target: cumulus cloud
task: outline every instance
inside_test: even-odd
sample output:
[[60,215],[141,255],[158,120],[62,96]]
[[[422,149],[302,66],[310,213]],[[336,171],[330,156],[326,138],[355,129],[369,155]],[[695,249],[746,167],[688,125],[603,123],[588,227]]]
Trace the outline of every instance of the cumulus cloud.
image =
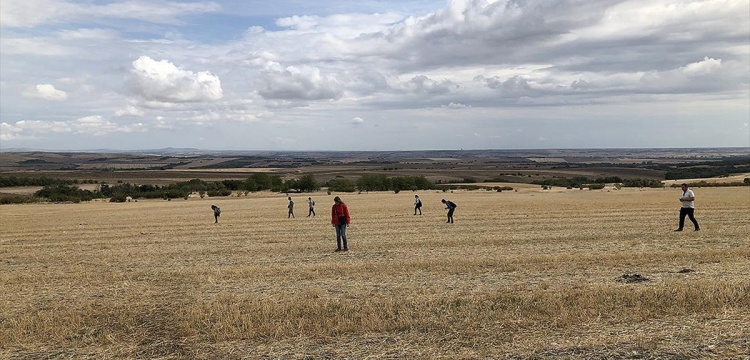
[[141,56],[132,63],[133,68],[130,73],[128,81],[132,90],[140,97],[147,101],[153,101],[169,103],[200,102],[219,100],[223,97],[223,92],[220,79],[215,75],[205,71],[197,73],[179,68],[167,60],[156,61],[147,56]]
[[352,124],[356,126],[362,125],[366,122],[365,121],[363,118],[359,117],[354,117],[351,121]]
[[713,73],[717,71],[721,68],[721,59],[715,59],[706,57],[701,61],[692,63],[680,68],[682,72],[688,75],[704,75]]
[[61,101],[67,99],[67,93],[64,91],[56,89],[53,85],[49,84],[37,84],[33,90],[23,93],[24,96],[32,98],[36,98],[53,101]]
[[[747,88],[748,67],[732,62],[725,63],[720,59],[705,57],[700,61],[690,63],[686,65],[664,71],[650,71],[641,76],[638,83],[633,85],[633,92],[644,92],[678,94],[726,90]],[[738,77],[743,71],[745,77]]]
[[115,111],[115,115],[119,117],[128,116],[130,116],[141,117],[145,115],[145,112],[141,109],[137,107],[132,105],[129,105],[122,109],[120,109]]
[[3,122],[0,125],[0,140],[5,141],[11,141],[20,138],[21,136],[22,129],[16,126]]
[[521,76],[516,75],[508,78],[503,78],[498,76],[494,76],[490,78],[486,78],[481,75],[474,80],[478,81],[488,88],[492,90],[495,95],[504,98],[510,98],[517,99],[533,97],[539,97],[549,95],[559,95],[563,89],[544,89],[544,86],[533,82]]
[[68,122],[60,121],[50,121],[28,120],[22,120],[15,123],[14,126],[18,131],[37,133],[64,133],[71,132],[72,128]]
[[405,83],[405,87],[413,92],[423,94],[433,95],[440,94],[445,94],[459,87],[450,80],[436,81],[431,79],[424,75],[420,75],[414,77]]
[[261,75],[264,87],[258,91],[262,97],[266,99],[288,100],[292,101],[299,100],[334,100],[343,97],[343,89],[337,80],[332,75],[322,75],[319,68],[308,66],[290,66],[283,68],[278,62],[267,62]]
[[467,105],[462,103],[450,102],[449,104],[444,106],[445,107],[446,107],[449,109],[465,109],[471,107]]

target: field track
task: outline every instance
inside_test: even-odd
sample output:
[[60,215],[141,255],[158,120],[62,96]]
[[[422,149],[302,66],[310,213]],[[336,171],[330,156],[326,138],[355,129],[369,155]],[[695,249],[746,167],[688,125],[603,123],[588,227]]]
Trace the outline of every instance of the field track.
[[[183,359],[484,359],[488,358],[569,359],[750,359],[750,188],[746,187],[696,188],[696,216],[703,231],[676,233],[680,189],[560,190],[421,192],[425,216],[412,216],[413,193],[291,194],[296,203],[296,219],[286,219],[286,194],[258,193],[249,196],[165,201],[153,200],[126,203],[34,204],[0,206],[0,358]],[[333,253],[335,241],[329,218],[333,195],[340,195],[352,212],[349,253]],[[454,224],[446,224],[441,197],[458,203]],[[650,280],[636,284],[616,281],[626,274],[638,274]],[[315,198],[317,217],[307,217],[307,196]],[[210,204],[223,208],[219,224],[214,224]]]

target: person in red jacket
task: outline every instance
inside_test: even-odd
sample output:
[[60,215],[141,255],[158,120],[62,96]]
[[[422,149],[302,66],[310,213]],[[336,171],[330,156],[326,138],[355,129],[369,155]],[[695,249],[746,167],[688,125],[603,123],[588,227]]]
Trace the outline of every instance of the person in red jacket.
[[[331,225],[335,228],[336,232],[337,248],[334,252],[348,251],[346,232],[346,228],[350,223],[350,217],[348,209],[345,203],[337,196],[334,199],[334,204],[332,207],[332,216]],[[343,248],[341,247],[343,242]]]

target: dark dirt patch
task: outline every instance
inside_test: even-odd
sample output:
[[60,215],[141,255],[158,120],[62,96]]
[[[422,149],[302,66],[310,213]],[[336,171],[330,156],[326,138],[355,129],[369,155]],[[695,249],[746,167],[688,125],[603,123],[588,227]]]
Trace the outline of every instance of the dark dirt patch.
[[628,283],[636,283],[647,282],[651,281],[650,279],[639,274],[630,274],[626,273],[617,278],[616,279],[617,282]]

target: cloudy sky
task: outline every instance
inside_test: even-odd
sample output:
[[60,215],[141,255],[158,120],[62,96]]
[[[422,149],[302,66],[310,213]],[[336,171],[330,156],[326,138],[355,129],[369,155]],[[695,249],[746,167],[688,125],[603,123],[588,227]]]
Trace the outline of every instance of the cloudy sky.
[[358,1],[306,0],[130,1],[0,0],[0,149],[23,148],[54,150],[118,149],[125,150],[182,147],[221,150],[387,150],[695,147],[750,146],[750,0],[362,0]]

